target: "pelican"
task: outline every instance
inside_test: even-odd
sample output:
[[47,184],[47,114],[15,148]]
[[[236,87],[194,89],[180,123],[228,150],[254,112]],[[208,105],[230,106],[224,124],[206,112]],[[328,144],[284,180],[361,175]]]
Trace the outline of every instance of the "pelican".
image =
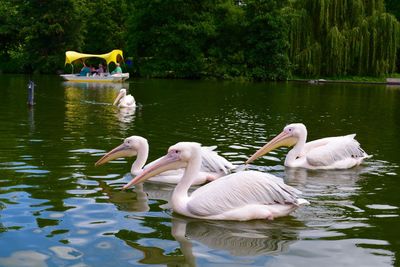
[[134,98],[133,96],[129,94],[127,96],[127,92],[126,89],[122,88],[119,93],[114,102],[113,105],[117,105],[120,108],[134,108],[136,107],[136,103]]
[[288,167],[297,167],[309,169],[347,169],[361,164],[363,160],[370,157],[360,146],[360,144],[354,139],[355,134],[333,137],[323,138],[306,143],[307,134],[307,130],[304,124],[299,123],[295,123],[286,126],[281,133],[274,138],[261,148],[246,161],[247,164],[274,149],[283,146],[295,146],[288,153],[285,160],[284,165]]
[[188,217],[215,220],[228,220],[245,221],[255,219],[267,219],[271,220],[277,217],[285,216],[299,207],[304,204],[308,204],[308,201],[298,198],[300,191],[292,187],[285,184],[282,179],[269,174],[255,171],[243,171],[225,176],[204,185],[196,190],[189,196],[188,191],[199,172],[202,164],[201,147],[200,143],[188,142],[181,142],[170,147],[167,154],[156,161],[148,167],[144,168],[141,173],[134,178],[122,188],[126,189],[164,171],[183,168],[185,169],[182,177],[172,193],[171,204],[173,211]]
[[[138,156],[131,167],[131,171],[132,175],[136,175],[140,173],[148,158],[149,149],[148,140],[140,136],[132,136],[125,139],[123,143],[107,153],[94,164],[97,166],[101,165],[111,160],[122,157],[129,157]],[[204,184],[205,183],[216,179],[227,174],[235,168],[235,166],[224,158],[218,155],[214,150],[217,147],[201,147],[201,152],[202,162],[201,171],[197,174],[196,178],[193,182],[194,185]],[[150,179],[151,181],[176,184],[180,181],[183,173],[183,169],[165,172],[164,172],[157,176]]]

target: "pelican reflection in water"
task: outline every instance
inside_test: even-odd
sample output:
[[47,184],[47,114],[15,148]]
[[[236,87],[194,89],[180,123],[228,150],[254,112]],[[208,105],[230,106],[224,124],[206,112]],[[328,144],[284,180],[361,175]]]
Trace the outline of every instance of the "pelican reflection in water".
[[136,109],[134,108],[120,108],[117,112],[117,117],[120,122],[125,123],[130,123],[134,120],[135,116]]
[[[138,234],[135,230],[121,230],[115,235],[137,251],[141,251],[144,257],[139,261],[144,264],[158,264],[172,266],[196,266],[200,260],[203,264],[205,260],[210,264],[218,264],[221,259],[227,267],[229,263],[235,266],[242,263],[248,266],[254,264],[258,266],[267,266],[270,261],[276,256],[288,251],[291,245],[295,243],[299,240],[299,233],[305,226],[299,221],[293,219],[274,221],[266,224],[264,220],[257,220],[244,222],[230,221],[211,221],[195,219],[173,215],[171,219],[167,218],[159,222],[158,230],[160,231],[155,237],[154,232],[147,232]],[[234,257],[222,257],[223,252],[228,253]],[[169,234],[170,229],[172,238],[176,240],[178,244],[174,243]],[[154,242],[159,239],[161,234],[163,241]],[[166,220],[171,220],[172,225],[167,224]]]
[[138,185],[131,191],[121,191],[119,188],[120,184],[128,179],[132,179],[132,175],[128,173],[122,178],[118,180],[108,183],[104,182],[100,182],[99,186],[102,188],[102,192],[106,194],[110,202],[114,204],[119,210],[135,212],[145,212],[150,211],[149,200],[155,200],[164,203],[160,205],[161,208],[166,209],[170,207],[168,203],[173,190],[172,186],[168,184],[150,183],[142,183]]
[[185,256],[193,257],[193,241],[197,241],[208,248],[209,253],[214,253],[215,250],[221,250],[229,252],[230,255],[241,257],[263,255],[278,255],[287,251],[290,245],[298,240],[298,229],[304,227],[304,225],[297,225],[301,223],[294,220],[276,221],[267,224],[262,220],[256,220],[243,222],[235,221],[211,221],[186,218],[179,216],[172,216],[172,227],[171,231],[173,236],[180,244],[181,250]]

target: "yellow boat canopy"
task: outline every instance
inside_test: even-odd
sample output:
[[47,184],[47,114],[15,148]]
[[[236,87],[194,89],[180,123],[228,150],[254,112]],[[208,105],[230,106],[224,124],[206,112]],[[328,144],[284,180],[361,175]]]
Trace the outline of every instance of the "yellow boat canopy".
[[65,64],[72,64],[74,61],[85,58],[91,58],[93,57],[105,59],[107,63],[107,65],[112,62],[116,63],[121,60],[123,59],[123,54],[122,50],[114,50],[110,52],[109,53],[96,55],[97,54],[88,54],[80,53],[73,51],[67,51],[66,53],[66,57]]

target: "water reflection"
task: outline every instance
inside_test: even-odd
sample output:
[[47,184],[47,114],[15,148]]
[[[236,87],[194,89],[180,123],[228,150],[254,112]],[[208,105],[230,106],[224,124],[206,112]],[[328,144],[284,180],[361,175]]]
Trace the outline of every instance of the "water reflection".
[[197,220],[181,217],[174,216],[172,219],[172,234],[179,243],[182,251],[185,257],[191,258],[193,254],[193,243],[197,242],[201,244],[201,248],[195,248],[200,250],[204,253],[214,254],[216,250],[226,251],[231,255],[238,257],[248,257],[262,255],[278,255],[287,251],[290,245],[298,240],[298,231],[305,227],[301,222],[293,220],[277,220],[272,222],[261,220],[243,222],[225,221],[215,221]]
[[[330,186],[351,187],[358,188],[357,183],[360,179],[370,176],[385,176],[394,172],[397,168],[397,166],[384,161],[376,160],[368,160],[368,161],[359,166],[354,167],[350,169],[340,170],[310,170],[302,168],[291,168],[285,167],[283,175],[284,179],[288,182],[297,185],[304,186],[308,184],[313,184],[323,186]],[[274,167],[261,167],[261,169],[266,169],[270,171]]]
[[119,108],[117,115],[118,120],[123,123],[130,123],[134,120],[135,116],[135,114],[136,108]]
[[25,250],[27,251],[18,251],[14,252],[8,257],[0,257],[0,265],[3,266],[13,267],[28,266],[46,267],[47,266],[46,261],[50,258],[48,255],[34,251],[30,250]]
[[363,176],[361,175],[368,173],[364,167],[359,166],[354,168],[346,170],[328,170],[324,171],[318,170],[309,170],[301,168],[284,168],[284,179],[290,183],[304,186],[308,184],[322,185],[329,185],[332,189],[335,185],[340,186],[345,186],[354,187],[356,182]]
[[[127,245],[131,247],[136,251],[140,251],[141,255],[137,261],[142,264],[154,265],[177,266],[196,266],[189,261],[182,255],[177,247],[172,244],[165,244],[165,247],[161,248],[153,245],[151,243],[147,238],[143,240],[138,239],[138,235],[131,231],[130,232],[122,230],[116,234],[116,238],[117,237],[125,241]],[[172,238],[168,238],[163,238],[164,241],[168,240],[168,241]],[[156,241],[155,237],[152,241]],[[146,244],[149,242],[150,244]]]
[[[156,226],[160,230],[156,233],[137,233],[133,231],[122,230],[115,235],[120,238],[133,248],[142,252],[143,257],[139,262],[147,264],[165,264],[169,266],[175,264],[190,266],[202,265],[206,262],[211,265],[216,264],[242,264],[250,266],[256,265],[261,266],[265,266],[271,259],[288,251],[290,246],[299,240],[298,232],[305,227],[301,222],[293,220],[277,220],[273,222],[267,222],[262,220],[245,222],[213,221],[198,220],[174,215],[172,218],[171,235],[164,232],[163,221]],[[161,237],[165,241],[157,242]],[[178,244],[171,242],[166,242],[176,240]],[[224,255],[226,253],[231,256]]]
[[62,83],[64,87],[69,88],[74,88],[72,87],[83,89],[105,89],[112,88],[116,90],[119,90],[123,88],[129,89],[129,83],[114,83],[94,82],[87,82],[89,83],[81,82],[73,82],[67,81]]
[[35,129],[35,124],[34,107],[32,106],[30,107],[28,107],[28,121],[29,129],[30,133],[33,133]]
[[129,83],[67,83],[66,81],[64,91],[66,100],[65,105],[65,114],[64,129],[72,135],[64,138],[83,138],[80,136],[90,137],[90,135],[95,135],[98,130],[97,125],[102,125],[103,135],[108,137],[115,133],[115,128],[119,128],[121,136],[126,135],[133,125],[136,115],[136,110],[131,108],[124,108],[118,109],[116,106],[112,105],[117,94],[122,87],[129,88]]
[[[236,266],[240,265],[265,266],[400,266],[400,234],[395,230],[399,223],[400,207],[398,198],[399,176],[399,109],[400,90],[369,86],[339,85],[310,86],[306,84],[280,83],[243,84],[188,81],[144,81],[135,83],[135,95],[143,108],[132,112],[120,112],[112,103],[120,88],[129,86],[118,84],[117,88],[105,83],[101,86],[61,84],[59,78],[42,75],[34,79],[38,87],[34,109],[26,111],[26,90],[27,76],[1,75],[0,98],[4,101],[0,108],[0,140],[2,151],[0,155],[0,266],[23,266],[27,264],[38,266],[90,266],[163,265]],[[287,169],[282,165],[288,149],[277,149],[248,168],[268,172],[283,178],[287,183],[300,189],[312,204],[286,217],[270,222],[228,223],[190,220],[173,215],[168,205],[169,195],[173,189],[157,184],[146,183],[128,191],[119,190],[132,177],[127,173],[127,162],[119,160],[100,169],[93,166],[105,147],[114,147],[122,138],[134,134],[146,136],[151,144],[151,158],[163,155],[167,147],[179,141],[197,141],[206,145],[217,145],[219,152],[229,160],[241,164],[287,122],[300,121],[311,127],[310,139],[355,132],[364,148],[375,157],[358,168],[342,171],[310,171],[299,169]]]
[[173,190],[175,186],[168,184],[156,183],[150,182],[140,183],[131,189],[125,190],[121,190],[122,186],[124,185],[132,179],[132,175],[127,172],[122,178],[108,181],[100,181],[99,186],[102,190],[102,193],[108,197],[108,201],[114,204],[120,211],[139,212],[145,212],[150,210],[150,204],[157,203],[159,211],[160,208],[169,209],[170,207],[168,203]]

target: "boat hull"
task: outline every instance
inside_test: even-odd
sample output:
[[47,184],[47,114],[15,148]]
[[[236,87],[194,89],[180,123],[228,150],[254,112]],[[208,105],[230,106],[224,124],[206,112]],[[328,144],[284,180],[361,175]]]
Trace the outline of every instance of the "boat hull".
[[119,73],[121,74],[116,74],[100,76],[80,76],[76,74],[64,74],[60,75],[64,80],[74,82],[122,82],[128,79],[129,77],[129,73]]

